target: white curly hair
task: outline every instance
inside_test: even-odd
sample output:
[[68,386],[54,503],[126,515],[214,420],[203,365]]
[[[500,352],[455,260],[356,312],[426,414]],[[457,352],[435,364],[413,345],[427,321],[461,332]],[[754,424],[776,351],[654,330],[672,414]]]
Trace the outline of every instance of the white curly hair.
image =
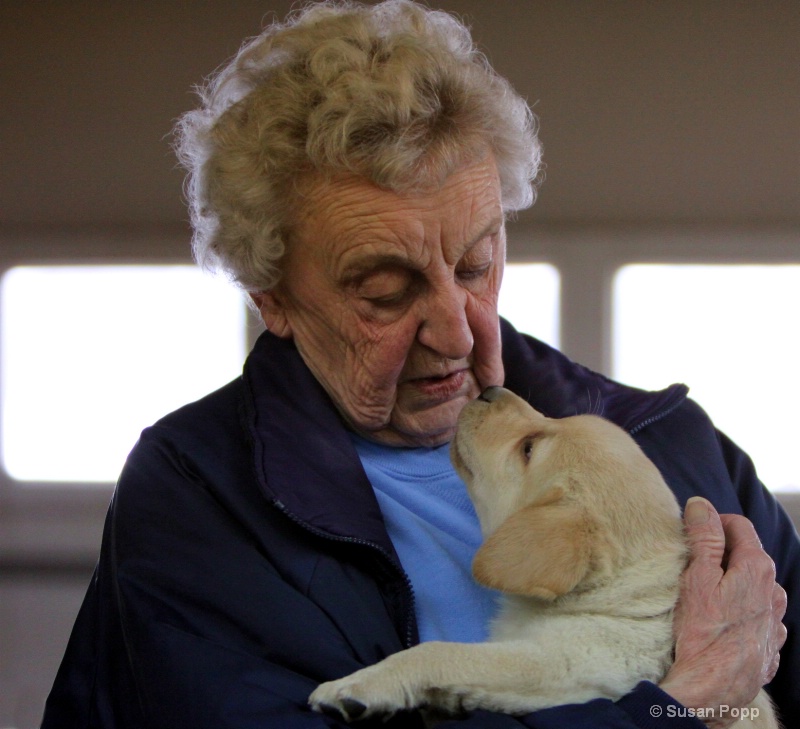
[[312,4],[246,42],[235,57],[215,73],[199,91],[201,106],[183,115],[175,126],[177,155],[188,171],[186,190],[194,230],[193,252],[200,265],[225,273],[245,291],[269,291],[278,281],[298,183],[309,174],[355,173],[392,192],[413,192],[438,187],[454,170],[491,152],[499,170],[503,208],[509,213],[532,205],[540,171],[541,149],[536,132],[536,120],[525,101],[492,68],[473,42],[468,28],[450,14],[430,10],[410,0],[391,0],[371,5],[339,0]]

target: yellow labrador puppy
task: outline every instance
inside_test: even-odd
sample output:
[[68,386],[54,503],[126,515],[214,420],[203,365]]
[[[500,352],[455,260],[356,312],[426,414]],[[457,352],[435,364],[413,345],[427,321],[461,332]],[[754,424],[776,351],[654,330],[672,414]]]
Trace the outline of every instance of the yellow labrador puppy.
[[[485,541],[474,558],[473,573],[477,581],[504,593],[489,642],[474,644],[425,642],[342,679],[323,684],[309,696],[312,708],[354,719],[424,706],[449,713],[480,708],[514,714],[602,697],[616,700],[642,680],[659,681],[672,663],[672,616],[687,555],[679,506],[658,471],[626,432],[600,417],[584,415],[555,420],[547,418],[504,388],[491,388],[463,409],[451,451],[453,463],[466,483],[478,514]],[[762,692],[747,713],[753,729],[778,728],[768,697]]]

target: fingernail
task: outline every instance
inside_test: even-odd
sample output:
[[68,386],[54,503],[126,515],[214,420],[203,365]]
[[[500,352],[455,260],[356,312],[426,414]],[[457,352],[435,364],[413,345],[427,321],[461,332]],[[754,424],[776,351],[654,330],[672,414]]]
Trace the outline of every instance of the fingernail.
[[687,501],[684,513],[685,522],[689,525],[700,525],[706,523],[709,519],[709,512],[708,503],[703,497],[692,497]]

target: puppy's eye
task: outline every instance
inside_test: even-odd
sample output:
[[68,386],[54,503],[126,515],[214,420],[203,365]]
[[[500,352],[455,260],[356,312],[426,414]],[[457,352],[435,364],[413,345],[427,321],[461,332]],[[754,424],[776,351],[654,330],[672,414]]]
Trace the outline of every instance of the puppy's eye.
[[530,460],[533,450],[534,444],[533,439],[526,439],[523,444],[523,455],[526,462]]

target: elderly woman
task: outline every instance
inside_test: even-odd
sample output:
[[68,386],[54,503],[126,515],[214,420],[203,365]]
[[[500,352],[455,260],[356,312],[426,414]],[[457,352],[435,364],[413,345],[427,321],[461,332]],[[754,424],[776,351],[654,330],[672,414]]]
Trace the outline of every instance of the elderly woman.
[[[478,521],[448,460],[448,447],[461,407],[488,386],[504,383],[553,418],[576,413],[602,402],[605,416],[627,428],[659,467],[680,501],[702,494],[722,510],[750,517],[720,516],[702,499],[686,510],[692,552],[676,619],[676,662],[658,686],[644,680],[627,695],[513,717],[481,712],[451,720],[454,727],[700,727],[694,709],[746,706],[766,680],[785,717],[799,715],[800,546],[789,521],[756,479],[748,458],[716,430],[680,385],[655,394],[633,390],[590,372],[497,319],[497,296],[504,268],[506,215],[531,203],[540,157],[532,116],[523,102],[477,52],[466,29],[451,17],[402,0],[377,5],[321,4],[265,30],[208,84],[201,107],[180,122],[180,154],[190,170],[196,258],[203,264],[225,272],[248,294],[267,327],[244,366],[243,377],[147,428],[125,464],[109,513],[100,560],[46,709],[43,727],[337,727],[337,719],[310,712],[307,697],[320,682],[337,678],[425,639],[482,641],[493,611],[493,595],[472,581],[468,566],[480,539]],[[774,582],[773,559],[784,589],[799,599],[784,620],[791,637],[778,669],[786,595]],[[421,727],[417,713],[392,718],[391,726]],[[719,727],[736,716],[716,714]]]

